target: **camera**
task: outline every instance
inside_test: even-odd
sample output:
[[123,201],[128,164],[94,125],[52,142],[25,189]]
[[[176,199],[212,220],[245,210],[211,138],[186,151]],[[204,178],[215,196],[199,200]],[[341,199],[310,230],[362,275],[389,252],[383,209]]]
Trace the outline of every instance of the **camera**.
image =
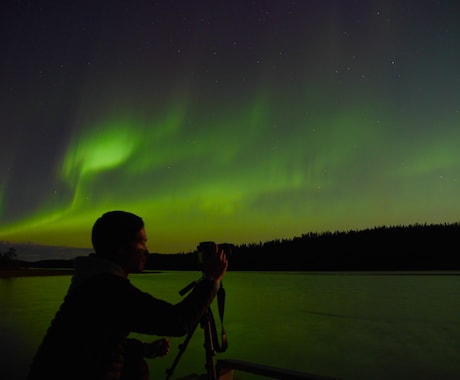
[[201,263],[209,258],[211,254],[216,254],[221,248],[227,256],[228,258],[231,253],[234,245],[230,243],[220,243],[218,244],[212,241],[207,241],[203,242],[200,242],[197,248],[198,257],[199,263]]

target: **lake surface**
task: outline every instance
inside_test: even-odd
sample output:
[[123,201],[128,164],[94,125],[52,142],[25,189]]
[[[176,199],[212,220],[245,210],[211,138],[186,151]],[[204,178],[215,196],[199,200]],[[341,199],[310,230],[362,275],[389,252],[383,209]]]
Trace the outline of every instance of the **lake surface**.
[[[226,352],[216,354],[216,358],[237,359],[324,375],[335,376],[345,380],[435,380],[458,380],[460,376],[460,277],[458,273],[418,274],[352,273],[228,272],[223,282],[226,293],[224,324],[228,337],[228,348]],[[69,276],[0,279],[0,379],[5,380],[24,379],[29,363],[51,320],[63,299],[70,281]],[[162,272],[164,273],[135,275],[130,278],[134,284],[158,297],[174,303],[182,298],[177,292],[199,276],[196,272]],[[204,330],[197,327],[174,372],[174,377],[205,372]],[[171,338],[172,348],[169,356],[149,361],[153,378],[162,379],[178,353],[185,338]],[[234,375],[239,379],[258,378],[240,372]],[[214,317],[219,321],[216,300],[212,306]],[[142,335],[135,336],[147,341],[158,338]],[[220,334],[220,323],[216,327]]]

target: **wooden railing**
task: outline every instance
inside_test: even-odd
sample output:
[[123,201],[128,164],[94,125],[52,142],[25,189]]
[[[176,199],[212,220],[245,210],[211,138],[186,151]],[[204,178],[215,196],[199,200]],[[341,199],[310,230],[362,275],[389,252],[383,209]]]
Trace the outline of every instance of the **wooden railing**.
[[218,375],[218,380],[233,380],[234,371],[240,371],[255,374],[264,377],[286,380],[338,380],[338,378],[334,377],[319,375],[297,371],[249,362],[231,359],[222,359],[217,360],[216,367]]

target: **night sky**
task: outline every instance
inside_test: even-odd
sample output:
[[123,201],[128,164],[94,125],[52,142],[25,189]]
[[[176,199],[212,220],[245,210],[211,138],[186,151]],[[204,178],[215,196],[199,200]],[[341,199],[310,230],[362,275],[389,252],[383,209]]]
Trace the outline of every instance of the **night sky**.
[[331,0],[177,1],[7,1],[1,7],[0,113],[0,240],[75,247],[91,247],[90,232],[94,220],[107,210],[124,209],[144,217],[150,251],[166,253],[193,250],[199,241],[212,240],[239,244],[289,238],[310,232],[343,231],[393,225],[456,222],[460,220],[460,1]]

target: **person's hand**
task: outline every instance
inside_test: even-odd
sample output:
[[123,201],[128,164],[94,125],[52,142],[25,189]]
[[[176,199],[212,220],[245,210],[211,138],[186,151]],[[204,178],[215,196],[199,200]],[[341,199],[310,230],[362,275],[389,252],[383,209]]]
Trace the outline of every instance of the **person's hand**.
[[202,267],[202,271],[205,278],[210,280],[217,281],[221,281],[226,272],[228,265],[228,259],[223,249],[219,248],[218,249],[216,245],[216,252],[209,255],[203,262]]
[[143,343],[143,353],[144,357],[149,358],[162,357],[168,354],[170,349],[170,342],[168,338],[164,338],[157,340],[150,343]]

